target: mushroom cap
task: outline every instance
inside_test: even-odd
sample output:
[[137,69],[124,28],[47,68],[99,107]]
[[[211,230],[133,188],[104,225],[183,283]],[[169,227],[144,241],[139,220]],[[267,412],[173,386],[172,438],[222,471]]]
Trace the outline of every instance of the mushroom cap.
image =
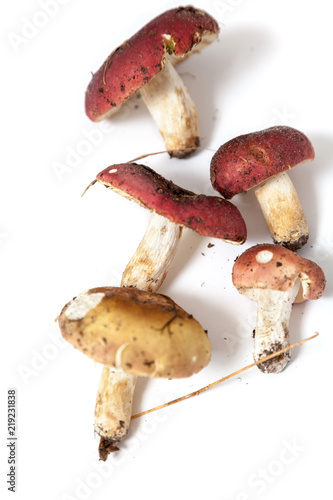
[[75,298],[64,307],[59,318],[59,324],[63,337],[75,347],[97,362],[119,368],[130,374],[154,377],[177,378],[187,377],[199,371],[209,363],[211,355],[210,343],[206,333],[195,319],[172,301],[169,297],[132,288],[120,287],[101,287],[88,290]]
[[280,291],[286,291],[291,290],[297,278],[300,278],[302,285],[294,302],[302,302],[309,299],[319,299],[324,290],[326,282],[324,274],[322,270],[317,264],[310,260],[301,257],[292,251],[279,245],[269,244],[258,244],[246,250],[242,255],[238,257],[233,266],[232,277],[233,284],[237,288],[239,292],[255,300],[256,296],[255,290],[262,289],[268,289]]
[[175,185],[148,167],[134,163],[113,165],[105,169],[97,175],[97,180],[118,193],[167,218],[172,222],[192,229],[204,236],[215,237],[236,244],[242,244],[246,239],[247,234],[245,222],[238,209],[230,202],[219,197],[199,195]]
[[270,177],[288,170],[303,162],[314,160],[314,150],[310,140],[301,132],[288,126],[277,126],[260,131],[239,136],[223,144],[214,155],[211,161],[211,181],[213,186],[224,198],[229,199],[237,194],[248,190],[258,185]]
[[202,46],[211,42],[217,37],[219,30],[217,22],[208,14],[190,6],[172,9],[158,16],[112,52],[98,71],[94,74],[86,92],[86,113],[92,121],[97,121],[102,119],[152,79],[163,68],[167,55],[173,63],[183,60],[195,47]]

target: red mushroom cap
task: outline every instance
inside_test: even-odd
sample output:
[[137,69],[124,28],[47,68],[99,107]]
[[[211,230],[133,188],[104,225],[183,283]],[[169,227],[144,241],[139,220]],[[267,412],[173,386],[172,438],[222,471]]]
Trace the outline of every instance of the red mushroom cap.
[[122,103],[153,78],[163,67],[166,53],[171,54],[180,60],[190,53],[193,47],[199,44],[203,37],[210,33],[217,36],[219,28],[217,23],[209,14],[189,6],[170,10],[155,18],[115,50],[110,55],[93,77],[86,91],[86,113],[92,121],[99,121],[114,108]]
[[245,251],[235,262],[233,267],[232,278],[234,286],[242,293],[246,294],[246,290],[255,289],[268,289],[282,291],[287,291],[292,288],[297,277],[301,279],[302,286],[294,302],[302,302],[309,299],[319,299],[325,288],[326,280],[323,271],[317,264],[310,260],[301,257],[290,250],[279,245],[269,244],[258,244]]
[[239,244],[245,243],[247,233],[244,220],[238,209],[231,203],[219,197],[199,195],[184,189],[174,184],[144,165],[131,163],[113,165],[100,172],[97,176],[97,180],[118,193],[167,218],[172,222],[191,228],[202,235],[218,238]]
[[277,126],[260,131],[239,136],[222,145],[214,155],[211,161],[211,181],[214,188],[221,193],[224,198],[229,199],[237,194],[248,190],[270,177],[288,170],[301,163],[314,159],[314,150],[310,140],[301,132],[288,126]]

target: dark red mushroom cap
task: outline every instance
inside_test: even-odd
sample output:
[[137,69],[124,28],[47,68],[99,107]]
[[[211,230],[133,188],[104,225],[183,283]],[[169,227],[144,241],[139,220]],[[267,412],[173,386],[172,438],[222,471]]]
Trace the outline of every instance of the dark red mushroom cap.
[[208,44],[219,32],[218,24],[210,15],[200,10],[187,6],[170,10],[155,18],[112,53],[94,75],[86,91],[86,113],[92,121],[99,121],[114,108],[122,103],[153,78],[163,67],[166,54],[172,55],[175,62],[184,58],[196,46],[205,38]]
[[249,190],[270,177],[288,170],[301,163],[314,159],[314,150],[310,140],[301,132],[288,126],[277,126],[260,131],[239,136],[222,145],[214,155],[211,161],[211,181],[214,188],[221,193],[224,198],[229,199],[239,193]]
[[326,281],[325,276],[322,270],[315,262],[301,257],[292,251],[279,245],[269,244],[258,244],[248,249],[238,257],[233,266],[232,279],[234,286],[242,293],[247,295],[246,291],[253,289],[267,289],[281,291],[289,291],[293,286],[297,277],[300,278],[302,285],[294,302],[302,302],[309,299],[319,299],[325,288]]
[[97,180],[118,193],[163,216],[175,223],[192,229],[204,236],[208,236],[222,239],[237,244],[245,243],[247,233],[244,220],[238,209],[231,203],[219,197],[199,195],[184,189],[174,184],[144,165],[131,163],[113,165],[100,172],[97,176]]

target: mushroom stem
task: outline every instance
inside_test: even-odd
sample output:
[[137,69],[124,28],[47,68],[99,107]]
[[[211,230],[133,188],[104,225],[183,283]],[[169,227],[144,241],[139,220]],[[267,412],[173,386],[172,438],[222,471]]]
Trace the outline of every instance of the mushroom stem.
[[169,221],[166,217],[154,213],[151,218],[148,228],[136,251],[126,267],[122,277],[122,286],[128,286],[137,288],[145,291],[154,292],[160,287],[165,278],[178,246],[182,232],[182,226]]
[[[173,66],[171,62],[166,61],[163,69],[149,82],[140,90],[143,99],[159,129],[170,155],[181,158],[189,155],[200,145],[198,117],[196,107],[192,99],[186,86]],[[184,150],[183,152],[175,150]]]
[[[257,316],[257,321],[254,340],[254,360],[258,361],[263,358],[290,345],[289,330],[289,323],[292,306],[300,287],[301,283],[297,277],[292,288],[287,291],[281,291],[266,289],[256,289],[256,299],[258,303]],[[290,350],[265,362],[258,365],[258,368],[264,373],[278,373],[282,371],[290,360]]]
[[[122,276],[121,286],[138,288],[145,291],[156,292],[164,280],[177,248],[182,232],[182,227],[157,214],[153,214],[146,232],[142,240],[132,258],[129,262]],[[134,392],[137,376],[125,373],[123,370],[104,365],[96,398],[94,430],[100,435],[99,455],[101,460],[105,461],[109,453],[118,450],[117,443],[125,436],[128,431],[131,419]]]
[[259,186],[255,191],[256,196],[260,205],[274,242],[295,251],[301,248],[307,242],[309,234],[308,230],[308,226],[299,198],[292,182],[288,174],[284,172],[270,178]]
[[132,409],[132,404],[133,396],[136,380],[136,376],[124,373],[123,370],[104,365],[98,388],[95,410],[95,421],[94,428],[95,432],[101,436],[100,446],[99,447],[101,460],[105,460],[110,452],[118,449],[115,443],[123,438],[130,424]]

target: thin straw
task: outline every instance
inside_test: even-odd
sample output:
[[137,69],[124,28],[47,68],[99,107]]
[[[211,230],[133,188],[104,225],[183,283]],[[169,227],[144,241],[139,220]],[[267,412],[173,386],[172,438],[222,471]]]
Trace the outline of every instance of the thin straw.
[[[214,149],[209,148],[205,147],[190,147],[192,148],[174,149],[171,151],[176,152],[183,152],[189,150],[191,151],[196,150],[207,150],[215,152],[217,151]],[[147,157],[165,153],[169,153],[169,151],[165,150],[166,151],[162,151],[145,154],[131,160],[127,163],[132,163],[136,161],[140,160]]]
[[132,415],[131,419],[135,419],[137,418],[158,410],[172,405],[198,395],[207,390],[235,376],[240,374],[249,369],[268,360],[280,355],[286,351],[290,350],[307,342],[319,336],[319,333],[316,334],[303,340],[293,344],[261,359],[236,371],[208,385],[198,390],[181,397],[168,402],[153,408],[134,415]]

